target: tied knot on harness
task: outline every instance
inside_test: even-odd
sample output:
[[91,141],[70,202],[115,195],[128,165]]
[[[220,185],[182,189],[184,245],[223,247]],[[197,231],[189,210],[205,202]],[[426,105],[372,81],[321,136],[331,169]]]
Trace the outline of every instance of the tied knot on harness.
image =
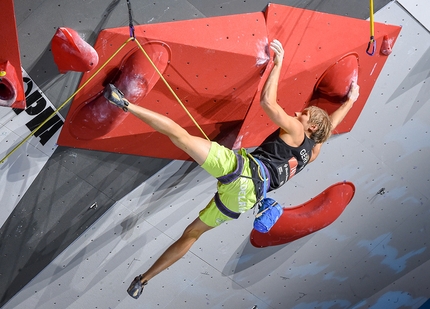
[[254,220],[254,229],[261,233],[268,233],[275,224],[283,213],[283,209],[276,200],[267,197],[267,187],[268,187],[266,174],[265,169],[262,162],[254,157],[254,160],[258,163],[262,178],[264,183],[263,186],[263,197],[258,204],[258,212]]

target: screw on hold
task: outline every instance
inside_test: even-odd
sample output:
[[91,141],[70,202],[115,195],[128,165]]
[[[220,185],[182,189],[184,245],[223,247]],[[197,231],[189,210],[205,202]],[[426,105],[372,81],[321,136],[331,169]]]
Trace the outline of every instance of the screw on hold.
[[88,208],[91,209],[96,209],[98,207],[97,202],[95,202]]
[[257,305],[255,305],[250,309],[258,309]]
[[379,195],[384,195],[386,193],[385,188],[381,188],[377,193]]

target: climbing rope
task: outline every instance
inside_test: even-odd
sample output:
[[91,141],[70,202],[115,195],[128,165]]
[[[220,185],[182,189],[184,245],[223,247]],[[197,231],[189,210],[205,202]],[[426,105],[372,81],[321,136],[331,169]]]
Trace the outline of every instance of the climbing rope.
[[4,163],[4,161],[8,158],[19,148],[27,141],[42,127],[53,117],[70,102],[70,100],[74,97],[104,68],[121,50],[125,47],[127,43],[134,39],[132,38],[128,38],[110,58],[92,75],[89,78],[84,84],[80,87],[68,98],[52,113],[40,124],[33,130],[18,144],[2,159],[0,160],[0,164]]
[[370,39],[367,48],[366,53],[371,56],[373,56],[375,52],[376,48],[376,41],[374,37],[374,15],[373,0],[370,0]]

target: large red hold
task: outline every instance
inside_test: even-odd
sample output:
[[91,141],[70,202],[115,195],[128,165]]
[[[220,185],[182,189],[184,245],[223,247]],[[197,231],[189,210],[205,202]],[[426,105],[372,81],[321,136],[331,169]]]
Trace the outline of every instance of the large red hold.
[[[146,94],[133,102],[151,110],[168,116],[192,134],[204,136],[164,83],[166,80],[208,138],[235,149],[256,147],[277,128],[260,107],[260,93],[268,74],[272,55],[268,47],[269,42],[276,38],[284,45],[285,55],[278,88],[278,103],[290,115],[310,105],[317,105],[330,112],[339,107],[341,97],[348,91],[351,82],[356,80],[360,88],[360,96],[344,120],[336,129],[338,134],[349,132],[357,120],[387,59],[386,55],[376,54],[371,58],[366,54],[369,21],[270,3],[264,12],[251,13],[135,26],[136,41],[143,45],[157,41],[169,46],[170,55],[168,63],[163,72],[164,81],[161,77]],[[100,93],[113,71],[118,70],[131,49],[135,48],[136,42],[130,41],[129,27],[122,27],[102,30],[94,45],[103,63],[115,56],[105,67],[98,66],[102,71],[90,81],[93,74],[84,73],[79,86],[86,85],[74,98],[58,141],[58,145],[169,159],[190,159],[186,154],[171,143],[169,139],[135,117],[127,117],[121,112],[109,130],[100,130],[98,135],[88,135],[84,140],[78,130],[85,131],[87,127],[78,125],[77,111]],[[393,45],[401,29],[397,26],[377,23],[375,38],[380,43],[385,34]],[[119,51],[124,42],[129,43]]]
[[[69,131],[76,139],[85,140],[91,140],[102,136],[108,133],[120,124],[129,114],[108,102],[102,94],[103,90],[103,83],[99,92],[87,102],[80,105],[71,118],[70,122]],[[129,52],[125,57],[123,62],[120,66],[118,71],[114,71],[110,79],[107,79],[105,83],[112,83],[123,93],[126,98],[132,102],[137,102],[143,98],[149,93],[160,78],[156,71],[140,50],[137,47]],[[160,42],[149,42],[143,45],[148,55],[161,73],[163,72],[168,64],[170,53],[167,45]]]
[[[9,61],[4,62],[0,64],[0,106],[10,107],[14,107],[18,102],[22,100],[23,94],[22,85],[22,79],[20,80],[17,73],[15,69]],[[21,92],[21,99],[17,100],[20,94]]]
[[82,39],[76,31],[70,28],[60,27],[57,30],[51,42],[51,48],[55,62],[61,74],[69,71],[86,72],[91,70],[97,66],[99,58],[97,52],[92,46]]
[[[263,12],[154,24],[139,25],[135,27],[135,36],[173,90],[210,139],[220,140],[223,136],[232,134],[231,145],[235,138],[234,132],[238,131],[253,99],[263,72],[269,60],[265,47],[267,46],[267,35]],[[99,74],[89,81],[92,73],[84,73],[80,85],[87,84],[74,98],[58,141],[60,145],[138,155],[176,159],[188,159],[188,155],[174,146],[166,136],[154,131],[151,127],[117,108],[115,112],[121,120],[105,127],[95,134],[91,133],[94,138],[82,138],[87,127],[79,117],[83,115],[79,110],[99,94],[107,82],[112,82],[122,91],[126,90],[118,83],[124,78],[134,79],[133,73],[147,71],[151,74],[150,63],[141,50],[133,52],[138,61],[134,62],[135,68],[124,72],[123,65],[132,51],[136,49],[136,42],[130,41],[118,52],[120,47],[129,39],[129,29],[125,27],[102,30],[94,46],[100,57],[99,69],[114,53],[119,52],[101,70]],[[124,93],[127,98],[137,104],[172,118],[193,135],[203,136],[199,130],[172,94],[162,79],[154,76],[145,94],[138,97],[130,97],[130,93]]]
[[285,208],[280,218],[268,233],[261,233],[253,229],[250,236],[251,244],[256,247],[265,247],[285,244],[315,232],[333,223],[341,214],[353,198],[355,191],[355,186],[350,182],[340,182],[331,186],[312,199],[298,206],[291,208]]

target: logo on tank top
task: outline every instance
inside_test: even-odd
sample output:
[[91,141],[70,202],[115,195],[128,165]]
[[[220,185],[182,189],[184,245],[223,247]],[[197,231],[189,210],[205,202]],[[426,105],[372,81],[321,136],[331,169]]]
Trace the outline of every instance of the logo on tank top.
[[290,168],[290,172],[288,177],[288,181],[290,179],[296,174],[298,162],[296,158],[294,157],[292,158],[288,161],[288,163]]
[[279,175],[285,174],[285,181],[281,181],[283,183],[288,180],[289,180],[303,168],[309,160],[309,155],[306,151],[306,149],[302,149],[301,151],[300,149],[300,156],[303,163],[299,170],[297,170],[297,165],[298,167],[299,163],[295,157],[293,157],[288,160],[288,164],[286,164],[278,169]]
[[309,155],[306,150],[307,149],[302,149],[300,152],[301,158],[303,162],[303,167],[309,160]]
[[295,157],[289,158],[288,163],[278,167],[278,173],[284,180],[279,184],[281,185],[291,178],[297,173],[308,163],[309,159],[309,155],[306,150],[307,149],[301,149],[300,154],[301,160],[303,163],[298,171],[297,169],[298,165],[298,161]]
[[281,186],[288,180],[296,174],[296,171],[298,163],[297,158],[293,157],[289,159],[288,163],[284,164],[283,165],[278,167],[278,171],[279,179],[281,180],[279,186]]

